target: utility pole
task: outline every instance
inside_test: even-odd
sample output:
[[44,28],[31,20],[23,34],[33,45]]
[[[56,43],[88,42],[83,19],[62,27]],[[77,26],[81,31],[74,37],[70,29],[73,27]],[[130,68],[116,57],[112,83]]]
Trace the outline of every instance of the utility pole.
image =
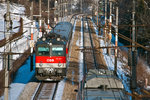
[[[98,15],[99,11],[98,7],[99,8],[97,5],[97,13],[96,11],[97,19],[97,26],[99,25],[98,21],[99,22],[98,16],[99,17]],[[99,1],[100,3],[100,0],[94,3],[98,4]]]
[[[59,6],[61,7],[61,21],[63,21],[63,5]],[[61,3],[63,3],[63,0],[61,0]]]
[[[112,18],[112,0],[109,0],[110,6],[110,10],[109,23],[109,28],[108,41],[108,46],[112,45],[111,44],[112,32],[111,34],[112,29],[111,31]],[[111,55],[111,48],[108,48],[108,53],[107,51],[108,55]]]
[[31,3],[31,16],[30,14],[31,20],[31,32],[30,45],[30,51],[31,55],[30,66],[30,71],[34,70],[33,69],[33,52],[34,44],[34,40],[33,36],[34,38],[33,31],[34,31],[33,26],[33,0]]
[[[136,78],[136,70],[137,60],[137,56],[135,46],[135,0],[133,0],[133,5],[132,18],[132,27],[133,25],[132,30],[132,42],[133,40],[132,44],[133,48],[132,46],[132,69],[131,67],[132,72],[131,83],[131,89],[134,91],[135,90],[137,85]],[[134,100],[134,98],[131,99]]]
[[80,9],[82,14],[82,0],[81,1],[81,8]]
[[60,11],[61,17],[61,21],[63,21],[62,17],[63,19],[63,5],[61,5],[62,2],[63,4],[63,0],[59,0],[61,1],[60,4],[60,10],[61,12]]
[[72,13],[72,0],[71,1],[71,15]]
[[44,35],[42,33],[42,22],[41,15],[42,17],[41,10],[41,0],[39,0],[39,12],[40,18],[39,16],[39,21],[40,33],[39,31],[40,36]]
[[50,22],[49,17],[50,12],[49,7],[50,9],[49,5],[50,1],[48,0],[48,31],[49,33],[50,25],[49,27]]
[[100,0],[97,2],[98,6],[97,17],[97,21],[98,31],[98,35],[100,35],[100,26],[99,17],[101,12],[100,8],[101,10],[101,4],[102,2]]
[[61,12],[58,12],[61,11],[61,6],[59,6],[61,2],[61,0],[58,0],[58,5],[57,3],[58,10],[57,9],[58,16],[58,20],[60,23],[61,19]]
[[[5,54],[4,57],[5,55],[4,59],[5,58],[4,64],[5,68],[5,85],[4,96],[4,100],[8,100],[9,99],[8,95],[9,97],[8,92],[9,94],[9,65],[10,67],[9,58],[9,54]],[[8,40],[8,43],[6,43],[5,48],[4,47],[6,53],[10,51],[10,46],[9,41],[10,31],[9,33],[10,29],[10,13],[9,8],[10,10],[9,0],[7,0],[7,8],[6,19],[6,23],[7,27],[6,25],[7,32],[5,33],[6,39],[7,42]]]
[[65,0],[64,9],[64,20],[65,22],[66,18],[65,19],[67,10],[66,7],[66,0]]
[[[57,23],[59,20],[59,16],[58,11],[60,11],[60,6],[57,5],[59,5],[59,1],[55,1],[54,8],[55,6],[55,16],[54,20],[56,24],[57,24]],[[56,9],[57,9],[57,10],[56,11]]]
[[106,42],[107,32],[107,0],[105,0],[105,27],[104,31],[105,29],[104,36],[104,42],[106,46]]
[[[64,17],[65,9],[64,4],[62,5],[63,9],[63,23],[64,21]],[[64,0],[63,0],[63,4],[64,2]]]
[[116,1],[116,27],[115,32],[116,30],[115,39],[115,66],[114,64],[115,68],[115,73],[117,76],[117,63],[118,51],[118,47],[117,49],[118,45],[118,1]]

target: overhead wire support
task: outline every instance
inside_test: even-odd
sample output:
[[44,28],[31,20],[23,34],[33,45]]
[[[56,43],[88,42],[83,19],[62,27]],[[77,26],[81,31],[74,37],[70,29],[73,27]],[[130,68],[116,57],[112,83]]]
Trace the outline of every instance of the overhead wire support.
[[34,70],[33,69],[33,55],[34,41],[34,35],[33,31],[34,33],[33,22],[33,0],[31,3],[31,16],[30,14],[31,20],[31,32],[30,45],[30,51],[31,55],[30,66],[30,71]]
[[[4,59],[5,73],[5,85],[4,96],[4,100],[9,100],[9,96],[8,98],[9,94],[8,96],[9,92],[9,73],[10,61],[9,57],[10,59],[9,55],[4,55]],[[9,41],[9,40],[10,32],[10,10],[9,12],[10,8],[9,0],[7,0],[7,8],[6,19],[6,23],[7,27],[6,25],[7,32],[5,33],[6,39],[6,41]],[[6,43],[5,47],[5,51],[3,52],[10,52],[10,44],[11,46],[10,42],[7,42],[9,43]]]
[[[120,33],[118,33],[118,36],[123,39],[132,43],[133,43],[132,39],[129,38],[125,36]],[[150,51],[150,49],[136,42],[133,42],[137,45],[131,47],[140,47],[148,51]]]
[[72,13],[72,5],[73,1],[71,0],[71,15]]
[[107,0],[105,0],[105,27],[104,31],[105,29],[104,36],[104,42],[106,46],[106,42],[107,30]]
[[[85,31],[84,26],[84,20],[85,22],[84,17],[83,15],[82,19],[83,25],[82,23],[83,33],[83,38],[82,36],[83,40],[83,49],[85,46],[85,38],[84,35],[85,37],[84,29]],[[83,75],[84,77],[86,73],[86,69],[85,58],[85,53],[83,53]]]
[[50,17],[49,19],[50,15],[50,9],[49,11],[50,7],[50,4],[49,6],[50,0],[48,0],[48,33],[50,28],[50,27],[49,23],[50,25]]
[[39,25],[40,29],[39,36],[40,38],[43,34],[42,33],[42,21],[41,16],[42,18],[41,6],[41,0],[39,0]]
[[82,2],[83,4],[82,0],[81,0],[81,4],[80,2],[81,6],[81,8],[80,9],[82,14],[82,8],[83,10],[82,6]]
[[118,1],[116,1],[116,25],[115,32],[116,30],[115,37],[115,66],[114,64],[115,68],[114,66],[115,70],[115,74],[117,75],[117,64],[118,50]]
[[131,77],[132,75],[131,80],[131,89],[134,89],[132,90],[136,89],[137,85],[136,80],[136,65],[137,61],[135,60],[137,60],[136,55],[137,57],[135,46],[134,48],[135,44],[135,41],[136,43],[135,38],[135,0],[133,0],[133,5],[132,18],[132,26],[133,24],[132,31],[132,42],[133,40],[132,44],[133,48],[132,46],[132,58],[131,56],[132,60],[132,64],[131,71],[132,69],[131,75],[132,73]]
[[[108,46],[112,45],[111,44],[112,34],[112,27],[111,29],[112,23],[112,4],[113,0],[109,0],[110,11],[109,20],[109,27],[108,40]],[[111,55],[111,50],[109,48],[107,51],[108,55]]]

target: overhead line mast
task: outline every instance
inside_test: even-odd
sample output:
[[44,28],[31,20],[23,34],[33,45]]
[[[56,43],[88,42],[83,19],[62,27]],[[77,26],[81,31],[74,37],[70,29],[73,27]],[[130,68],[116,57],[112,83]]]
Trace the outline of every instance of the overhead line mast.
[[49,16],[50,12],[49,8],[50,9],[49,3],[51,2],[48,0],[48,31],[49,33],[50,25],[49,27],[50,21]]
[[[108,41],[108,46],[112,45],[111,44],[112,34],[112,27],[111,29],[112,23],[112,4],[113,0],[109,0],[110,8],[109,22],[109,28]],[[108,53],[107,51],[108,55],[111,55],[111,51],[108,47]]]
[[[8,95],[9,97],[8,93],[9,95],[9,70],[10,64],[9,53],[8,55],[4,55],[4,59],[5,73],[5,85],[4,96],[4,100],[8,100],[9,99]],[[9,0],[7,0],[7,12],[5,18],[6,23],[7,27],[6,25],[7,32],[5,33],[6,39],[7,42],[8,40],[8,43],[6,43],[5,47],[4,50],[5,48],[4,52],[10,52],[10,48],[11,50],[10,45],[11,45],[9,41],[10,31],[10,10],[9,12],[10,8]]]
[[105,0],[105,27],[104,31],[105,29],[104,36],[104,42],[106,46],[106,42],[107,30],[107,0]]
[[[132,75],[131,80],[131,86],[132,92],[134,92],[137,86],[137,82],[136,77],[137,77],[136,72],[137,58],[137,54],[135,46],[134,48],[135,44],[135,0],[133,0],[133,5],[132,18],[132,26],[133,24],[132,31],[132,42],[133,40],[132,44],[133,48],[132,46],[132,58],[131,56],[132,60],[132,62],[131,66],[132,64],[131,69],[131,77]],[[134,98],[131,99],[134,100]]]
[[30,71],[34,70],[33,69],[33,55],[34,41],[34,36],[33,31],[34,33],[33,20],[33,0],[31,3],[31,16],[30,14],[31,20],[31,33],[30,46],[31,60],[30,65],[31,63],[30,67]]
[[116,30],[115,39],[115,66],[114,64],[115,68],[115,73],[117,76],[117,64],[118,50],[118,1],[116,1],[116,25],[115,32]]

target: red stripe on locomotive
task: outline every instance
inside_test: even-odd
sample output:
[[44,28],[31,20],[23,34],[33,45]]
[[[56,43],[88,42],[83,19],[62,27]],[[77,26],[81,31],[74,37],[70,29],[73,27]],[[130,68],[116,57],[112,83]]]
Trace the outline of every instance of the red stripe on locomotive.
[[51,57],[47,56],[36,56],[36,63],[66,63],[66,57],[64,56],[58,56],[60,57],[57,56],[53,57],[55,56]]

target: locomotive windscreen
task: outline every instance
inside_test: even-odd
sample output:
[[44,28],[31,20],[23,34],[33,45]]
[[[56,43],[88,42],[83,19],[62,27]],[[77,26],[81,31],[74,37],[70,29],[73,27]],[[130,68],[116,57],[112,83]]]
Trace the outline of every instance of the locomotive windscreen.
[[64,56],[64,50],[63,46],[53,46],[52,49],[52,56]]
[[41,56],[49,56],[50,55],[49,52],[49,47],[38,47],[38,55]]

